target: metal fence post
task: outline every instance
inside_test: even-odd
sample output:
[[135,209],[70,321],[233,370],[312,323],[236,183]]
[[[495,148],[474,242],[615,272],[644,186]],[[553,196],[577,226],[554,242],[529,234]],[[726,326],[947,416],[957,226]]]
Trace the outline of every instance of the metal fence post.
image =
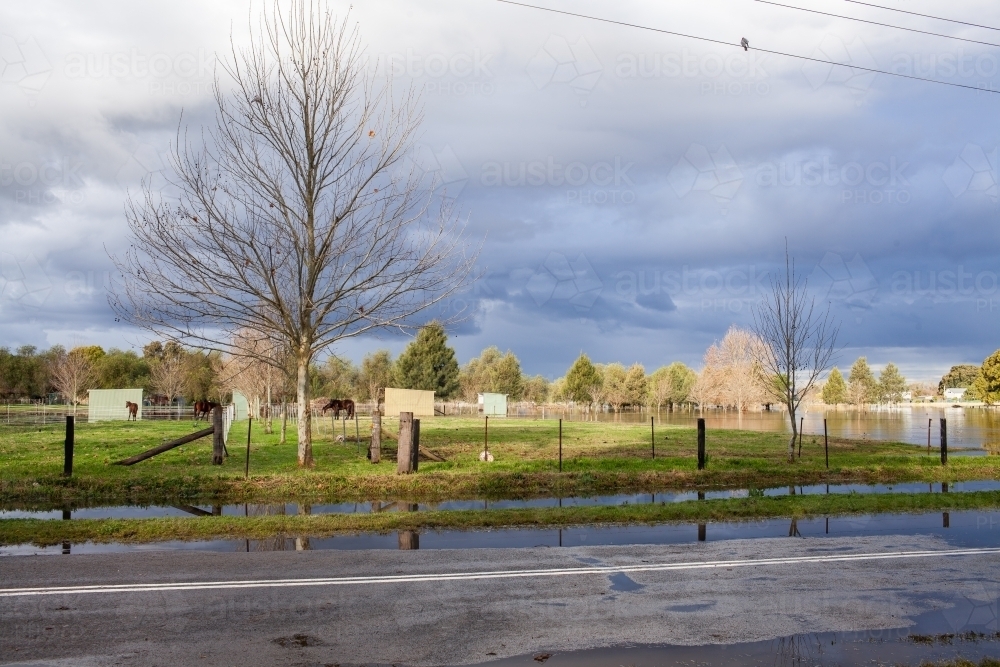
[[705,419],[703,418],[698,418],[697,423],[697,435],[698,457],[698,470],[704,469],[706,464]]
[[562,446],[562,417],[559,420],[559,472],[562,472],[562,461],[563,457]]
[[66,426],[64,450],[64,468],[63,475],[66,477],[71,477],[73,468],[74,438],[75,440],[74,425],[74,417],[69,414],[66,418]]

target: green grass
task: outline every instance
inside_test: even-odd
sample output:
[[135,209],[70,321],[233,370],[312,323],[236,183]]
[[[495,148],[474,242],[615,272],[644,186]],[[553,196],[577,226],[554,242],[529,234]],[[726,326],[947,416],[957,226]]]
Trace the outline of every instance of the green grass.
[[[927,457],[925,449],[903,443],[830,439],[830,470],[825,469],[822,438],[805,437],[802,458],[791,465],[785,460],[787,440],[785,434],[734,430],[711,430],[708,434],[709,469],[696,470],[696,430],[688,427],[657,425],[656,460],[651,458],[648,424],[593,422],[563,422],[563,473],[558,472],[558,426],[556,420],[490,420],[490,450],[497,459],[488,465],[477,460],[484,443],[482,419],[441,417],[421,420],[421,446],[445,458],[445,462],[421,461],[417,475],[396,476],[394,440],[383,439],[383,462],[374,466],[356,451],[353,422],[347,425],[347,443],[332,443],[329,418],[314,429],[314,468],[297,468],[294,429],[289,429],[288,444],[278,445],[278,431],[268,435],[254,422],[249,481],[243,478],[247,422],[235,424],[229,438],[230,456],[222,466],[211,466],[211,439],[201,439],[130,467],[113,466],[114,462],[205,426],[189,421],[102,422],[77,426],[73,478],[62,478],[63,426],[0,429],[0,506],[11,508],[45,508],[103,503],[236,502],[320,501],[385,499],[508,498],[656,491],[674,488],[726,488],[778,486],[830,482],[890,483],[908,481],[951,481],[1000,478],[1000,457],[954,457],[942,468],[936,452]],[[384,421],[388,436],[397,431],[394,420]],[[362,440],[370,433],[369,423],[361,422]]]
[[280,535],[319,537],[348,533],[408,530],[479,529],[513,527],[562,527],[576,525],[655,524],[673,522],[707,523],[782,518],[911,512],[989,510],[1000,508],[1000,491],[942,494],[840,494],[825,496],[756,497],[653,504],[633,504],[616,506],[404,512],[385,512],[368,514],[274,515],[242,517],[224,516],[189,518],[40,520],[32,519],[12,519],[0,521],[0,545],[31,543],[42,546],[66,541],[79,543],[84,541],[138,543],[168,540],[265,539]]

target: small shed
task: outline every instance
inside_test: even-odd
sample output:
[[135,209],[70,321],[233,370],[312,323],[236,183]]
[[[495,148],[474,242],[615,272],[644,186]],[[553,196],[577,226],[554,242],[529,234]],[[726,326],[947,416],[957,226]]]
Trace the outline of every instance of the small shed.
[[234,421],[247,420],[250,410],[250,404],[248,399],[241,392],[233,391],[232,396],[232,402],[235,408]]
[[385,415],[391,417],[398,417],[400,412],[412,412],[415,417],[434,417],[434,392],[429,390],[416,390],[392,388],[385,388]]
[[129,418],[128,410],[125,406],[126,402],[136,403],[139,407],[135,418],[142,419],[143,409],[143,389],[91,389],[88,393],[88,422],[94,422],[112,420],[125,420]]
[[507,401],[508,395],[496,393],[483,393],[478,395],[478,402],[484,416],[507,416]]

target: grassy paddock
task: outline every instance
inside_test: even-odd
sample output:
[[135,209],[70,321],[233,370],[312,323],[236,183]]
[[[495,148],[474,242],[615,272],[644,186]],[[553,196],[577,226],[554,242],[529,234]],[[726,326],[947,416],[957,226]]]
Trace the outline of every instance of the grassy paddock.
[[401,530],[480,529],[512,527],[559,527],[588,524],[653,524],[675,522],[721,522],[884,513],[1000,509],[1000,491],[944,494],[843,494],[824,496],[757,497],[618,506],[406,512],[387,512],[368,514],[229,516],[187,518],[43,520],[15,519],[0,521],[0,545],[31,543],[38,545],[88,541],[138,543],[168,540],[202,540],[227,538],[266,539],[277,535],[318,537],[363,532],[385,532]]
[[[554,420],[490,420],[490,451],[497,459],[488,465],[477,460],[484,443],[482,419],[441,417],[421,421],[421,446],[445,458],[446,462],[422,461],[418,475],[395,475],[395,444],[391,437],[384,440],[382,464],[372,465],[364,457],[364,442],[370,434],[370,422],[361,422],[361,455],[353,441],[354,423],[347,423],[347,442],[333,442],[329,419],[314,423],[314,469],[298,469],[292,423],[285,446],[278,444],[278,432],[268,434],[254,421],[249,480],[243,479],[247,422],[235,423],[229,438],[230,456],[223,466],[210,466],[211,439],[202,439],[127,468],[110,464],[204,426],[191,421],[102,422],[77,426],[73,479],[62,479],[63,427],[0,428],[0,504],[9,507],[37,507],[119,502],[154,503],[173,500],[229,502],[308,501],[391,499],[497,498],[655,491],[673,488],[716,488],[759,487],[830,482],[889,483],[907,481],[952,481],[1000,478],[1000,458],[953,456],[947,467],[940,466],[937,454],[906,443],[830,439],[830,470],[825,469],[822,438],[805,436],[800,461],[786,463],[786,434],[715,429],[708,432],[709,469],[696,470],[696,430],[686,426],[656,425],[656,459],[651,458],[649,423],[563,422],[563,474],[558,473],[558,423]],[[385,430],[389,437],[396,432],[396,420],[386,419]]]

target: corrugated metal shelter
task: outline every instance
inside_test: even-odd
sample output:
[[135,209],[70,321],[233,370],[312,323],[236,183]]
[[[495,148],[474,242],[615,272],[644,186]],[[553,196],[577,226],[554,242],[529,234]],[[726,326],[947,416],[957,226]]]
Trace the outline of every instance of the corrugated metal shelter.
[[396,388],[385,388],[385,415],[389,417],[398,417],[400,412],[412,412],[415,417],[434,417],[434,391],[400,389]]
[[128,420],[128,411],[125,406],[127,400],[139,405],[136,419],[142,419],[143,409],[143,389],[111,389],[107,390],[95,389],[89,390],[88,409],[88,422],[94,422],[108,420]]
[[479,403],[482,408],[483,415],[488,416],[507,416],[507,395],[496,393],[483,393],[479,395]]
[[232,402],[235,407],[234,421],[245,420],[248,418],[250,407],[248,399],[240,392],[234,391],[232,395]]

